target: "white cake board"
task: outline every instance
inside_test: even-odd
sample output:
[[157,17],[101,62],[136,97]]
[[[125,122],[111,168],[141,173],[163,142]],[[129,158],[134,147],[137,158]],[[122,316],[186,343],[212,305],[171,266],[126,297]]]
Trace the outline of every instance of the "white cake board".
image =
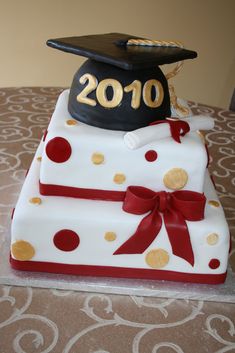
[[209,285],[163,281],[113,278],[95,277],[89,277],[66,275],[19,271],[13,270],[10,266],[9,262],[10,244],[10,232],[9,229],[0,241],[0,284],[19,286],[26,286],[44,288],[90,292],[125,295],[182,299],[199,300],[220,302],[235,303],[235,276],[232,271],[229,267],[227,278],[225,283],[221,285]]

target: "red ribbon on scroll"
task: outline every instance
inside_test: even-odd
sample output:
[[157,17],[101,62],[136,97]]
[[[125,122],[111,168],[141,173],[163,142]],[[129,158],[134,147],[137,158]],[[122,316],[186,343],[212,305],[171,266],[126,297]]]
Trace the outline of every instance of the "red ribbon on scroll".
[[172,249],[173,254],[182,258],[194,266],[194,256],[189,233],[187,225],[185,220],[192,221],[198,221],[204,219],[204,211],[206,199],[203,194],[193,191],[183,190],[172,192],[155,192],[146,188],[138,186],[130,186],[127,190],[123,205],[123,210],[129,213],[140,215],[149,212],[140,222],[134,234],[114,252],[114,255],[121,254],[139,254],[144,252],[154,240],[160,231],[162,226],[162,218],[160,213],[162,213],[166,229]]
[[152,122],[150,125],[155,125],[165,123],[169,124],[170,128],[171,135],[174,140],[179,143],[181,143],[180,136],[186,136],[184,135],[190,131],[190,129],[189,125],[186,121],[180,120],[175,120],[167,119],[165,120],[160,120]]

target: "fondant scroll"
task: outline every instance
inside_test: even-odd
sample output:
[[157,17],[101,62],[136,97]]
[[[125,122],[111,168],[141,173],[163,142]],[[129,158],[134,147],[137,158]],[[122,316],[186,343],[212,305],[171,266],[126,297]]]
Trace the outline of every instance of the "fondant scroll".
[[[154,141],[166,138],[172,135],[171,133],[169,124],[158,124],[149,126],[142,128],[129,132],[124,135],[124,141],[127,147],[131,149],[137,149]],[[211,130],[214,126],[214,119],[208,116],[199,115],[197,116],[193,116],[188,118],[182,119],[183,122],[187,122],[190,128],[190,131],[205,130]]]

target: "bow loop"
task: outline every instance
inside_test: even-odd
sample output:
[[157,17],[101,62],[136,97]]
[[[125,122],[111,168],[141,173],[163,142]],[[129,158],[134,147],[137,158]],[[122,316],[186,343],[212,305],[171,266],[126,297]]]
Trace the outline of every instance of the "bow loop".
[[127,188],[127,190],[123,205],[123,210],[129,213],[138,214],[143,214],[153,209],[156,203],[156,193],[153,191],[144,187],[136,186],[131,186]]
[[176,191],[172,193],[172,204],[173,208],[178,209],[179,209],[181,213],[186,220],[193,221],[198,221],[203,219],[204,217],[204,211],[206,199],[204,195],[200,193],[188,190],[183,190],[185,191]]

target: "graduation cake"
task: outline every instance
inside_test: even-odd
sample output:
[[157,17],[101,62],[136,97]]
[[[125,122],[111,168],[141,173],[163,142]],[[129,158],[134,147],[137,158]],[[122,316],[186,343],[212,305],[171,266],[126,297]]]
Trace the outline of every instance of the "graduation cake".
[[208,172],[208,153],[198,131],[213,128],[213,119],[204,116],[172,117],[168,78],[158,66],[195,58],[196,52],[184,49],[179,43],[151,41],[119,33],[109,34],[55,39],[46,42],[51,47],[88,58],[75,75],[70,89],[63,92],[58,99],[52,118],[39,146],[25,181],[14,212],[12,222],[10,261],[13,269],[83,275],[157,279],[215,284],[225,282],[229,248],[229,232],[223,211]]

